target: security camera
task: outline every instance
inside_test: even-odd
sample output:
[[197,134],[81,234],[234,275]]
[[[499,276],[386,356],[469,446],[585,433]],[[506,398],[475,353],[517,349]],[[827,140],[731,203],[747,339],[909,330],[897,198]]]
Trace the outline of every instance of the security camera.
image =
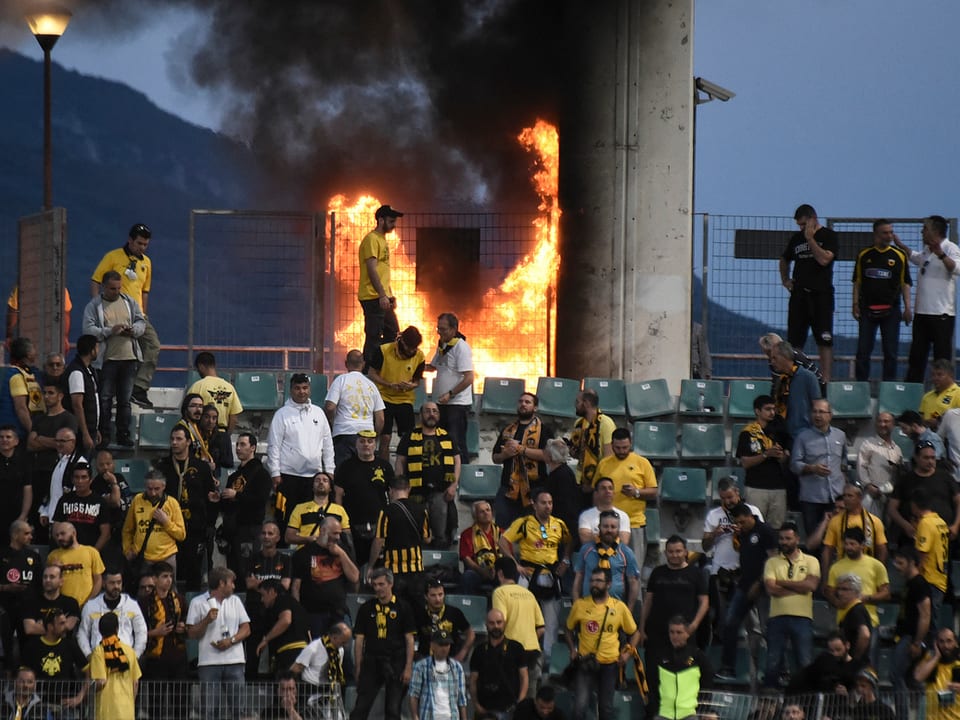
[[695,88],[709,96],[707,101],[715,99],[726,102],[735,96],[735,93],[703,78],[697,77],[695,80]]

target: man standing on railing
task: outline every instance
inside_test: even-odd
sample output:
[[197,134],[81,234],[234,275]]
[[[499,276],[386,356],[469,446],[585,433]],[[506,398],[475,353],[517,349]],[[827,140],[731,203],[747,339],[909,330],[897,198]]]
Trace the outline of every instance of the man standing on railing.
[[364,358],[368,363],[375,348],[395,337],[399,331],[399,324],[396,315],[396,299],[390,284],[390,252],[385,235],[394,230],[398,218],[403,217],[403,213],[397,211],[388,205],[382,205],[375,213],[376,227],[363,238],[359,247],[358,254],[360,272],[358,292],[358,298],[364,314]]
[[91,296],[96,299],[101,292],[101,283],[106,272],[114,272],[121,280],[120,290],[137,304],[144,322],[143,331],[135,336],[141,361],[132,383],[133,389],[129,399],[146,409],[154,408],[147,396],[157,365],[160,349],[160,342],[155,329],[146,317],[148,311],[147,303],[152,281],[152,262],[146,254],[152,234],[150,229],[140,222],[131,227],[125,246],[111,251],[104,255],[91,277]]
[[[780,259],[779,266],[782,285],[790,292],[788,312],[788,341],[801,350],[806,342],[808,329],[813,331],[814,339],[819,351],[825,384],[830,382],[832,373],[834,292],[832,276],[833,266],[839,247],[838,236],[833,230],[820,225],[815,208],[808,204],[803,204],[796,209],[794,218],[800,230],[791,237]],[[792,279],[789,274],[791,261],[793,265]]]
[[[856,358],[855,374],[858,381],[869,381],[872,352],[878,327],[882,336],[883,361],[882,380],[889,381],[895,380],[901,320],[907,325],[911,323],[910,287],[912,283],[906,256],[902,251],[891,245],[894,235],[892,224],[883,218],[873,223],[873,245],[858,253],[853,272],[853,290],[852,313],[859,324],[859,334]],[[901,296],[903,300],[902,316],[900,305]]]
[[960,270],[960,247],[947,239],[948,223],[941,215],[931,215],[924,220],[922,230],[923,250],[913,251],[894,234],[893,241],[908,257],[910,262],[920,267],[917,284],[913,335],[905,381],[923,383],[929,351],[932,344],[934,357],[953,360],[954,350],[953,343],[956,309],[956,280]]

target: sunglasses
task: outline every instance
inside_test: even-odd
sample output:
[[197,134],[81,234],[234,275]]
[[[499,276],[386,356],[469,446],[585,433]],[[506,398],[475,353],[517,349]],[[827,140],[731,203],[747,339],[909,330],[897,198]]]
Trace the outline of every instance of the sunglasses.
[[548,539],[548,534],[547,529],[542,523],[540,526],[541,539]]

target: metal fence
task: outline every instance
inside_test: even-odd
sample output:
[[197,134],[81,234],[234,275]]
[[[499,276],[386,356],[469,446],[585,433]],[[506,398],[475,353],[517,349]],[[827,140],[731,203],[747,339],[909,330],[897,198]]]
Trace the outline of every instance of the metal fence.
[[[768,373],[766,361],[760,354],[757,340],[764,333],[774,331],[786,337],[788,294],[780,282],[778,260],[790,236],[797,228],[792,217],[724,215],[704,214],[695,225],[695,295],[694,320],[704,322],[714,362],[714,375],[720,377],[765,377]],[[837,218],[821,220],[840,234],[840,254],[834,265],[835,308],[833,329],[835,358],[834,379],[852,378],[859,324],[852,316],[852,274],[857,252],[871,244],[872,219]],[[890,218],[896,233],[908,246],[919,249],[922,219]],[[905,360],[912,335],[911,328],[901,325],[899,373],[905,373]],[[873,378],[880,375],[880,343],[878,338],[874,355]],[[804,348],[809,355],[817,355],[816,347],[811,337]],[[916,266],[910,265],[911,273],[916,283]],[[951,228],[957,228],[956,219],[950,219]]]

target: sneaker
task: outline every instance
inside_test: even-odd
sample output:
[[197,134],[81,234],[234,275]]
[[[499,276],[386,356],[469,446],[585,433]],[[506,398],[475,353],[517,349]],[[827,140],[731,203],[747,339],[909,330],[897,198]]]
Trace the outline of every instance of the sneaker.
[[145,409],[153,409],[154,407],[153,403],[149,400],[146,390],[141,388],[134,388],[131,397],[132,402],[133,402]]
[[735,671],[729,668],[721,668],[714,676],[714,681],[718,683],[730,683],[739,682],[739,678],[737,676]]

